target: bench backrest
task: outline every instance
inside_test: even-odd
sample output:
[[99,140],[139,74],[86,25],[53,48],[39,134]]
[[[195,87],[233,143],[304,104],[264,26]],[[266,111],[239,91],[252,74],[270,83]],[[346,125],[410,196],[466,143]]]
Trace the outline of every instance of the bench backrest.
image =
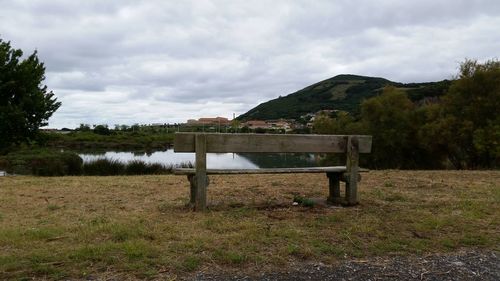
[[287,135],[279,134],[234,134],[212,133],[176,133],[174,140],[174,152],[196,152],[196,139],[197,135],[204,135],[206,146],[205,151],[209,153],[228,153],[232,152],[239,153],[252,153],[256,152],[269,153],[296,153],[300,152],[321,153],[346,153],[349,140],[355,139],[357,143],[359,153],[371,153],[372,137],[364,135],[303,135],[293,134]]

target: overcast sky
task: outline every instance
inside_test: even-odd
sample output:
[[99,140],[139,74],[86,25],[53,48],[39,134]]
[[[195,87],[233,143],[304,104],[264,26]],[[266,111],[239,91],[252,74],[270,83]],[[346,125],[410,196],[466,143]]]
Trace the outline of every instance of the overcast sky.
[[190,118],[220,116],[232,118],[233,113],[242,114],[262,102],[297,91],[313,83],[344,73],[382,77],[399,82],[418,82],[451,79],[457,72],[458,64],[466,58],[485,60],[498,57],[500,50],[500,1],[460,0],[378,1],[315,1],[311,0],[297,1],[159,1],[92,1],[48,0],[32,1],[0,0],[0,38],[30,54],[36,49],[46,68],[46,84],[63,104],[50,120],[49,127],[76,127],[79,123],[102,124],[163,123],[184,122]]

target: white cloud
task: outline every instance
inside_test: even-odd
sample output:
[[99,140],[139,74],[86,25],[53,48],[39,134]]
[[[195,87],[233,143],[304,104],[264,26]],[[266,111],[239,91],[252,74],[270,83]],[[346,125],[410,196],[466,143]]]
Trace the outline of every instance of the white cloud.
[[50,121],[50,127],[73,127],[81,123],[124,123],[179,122],[205,116],[227,116],[243,113],[260,103],[293,92],[318,81],[343,73],[378,76],[401,82],[414,82],[446,79],[455,74],[458,63],[467,57],[483,60],[498,56],[500,37],[496,29],[500,26],[500,1],[435,0],[431,1],[220,1],[52,1],[0,1],[0,37],[29,54],[36,48],[47,69],[45,82],[63,104]]

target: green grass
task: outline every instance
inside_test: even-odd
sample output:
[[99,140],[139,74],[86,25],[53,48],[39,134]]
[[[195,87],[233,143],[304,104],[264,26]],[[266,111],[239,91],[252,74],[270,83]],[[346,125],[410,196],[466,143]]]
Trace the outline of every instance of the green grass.
[[[207,213],[193,213],[185,205],[189,199],[187,179],[172,175],[116,177],[72,177],[50,178],[28,177],[0,177],[0,277],[7,279],[84,279],[90,276],[104,279],[110,276],[119,279],[167,279],[190,276],[194,271],[216,269],[249,272],[284,269],[302,262],[319,262],[330,263],[345,259],[397,255],[443,253],[469,248],[498,249],[500,225],[498,192],[500,172],[448,172],[376,171],[364,176],[360,188],[361,205],[349,208],[327,208],[320,205],[309,207],[291,205],[297,194],[302,194],[302,199],[327,195],[325,175],[247,175],[214,177],[208,192],[210,205]],[[435,184],[437,178],[444,180],[439,185]],[[390,178],[392,187],[384,186]]]

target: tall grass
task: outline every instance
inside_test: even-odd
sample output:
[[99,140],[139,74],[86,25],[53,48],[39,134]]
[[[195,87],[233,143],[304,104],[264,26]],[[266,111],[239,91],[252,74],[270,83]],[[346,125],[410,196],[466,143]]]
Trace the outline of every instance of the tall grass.
[[68,152],[45,149],[31,149],[27,150],[21,150],[7,154],[7,155],[0,157],[0,168],[11,174],[29,174],[39,176],[53,176],[76,175],[80,175],[82,172],[82,159],[76,154],[72,152]]
[[174,168],[181,167],[193,167],[193,164],[189,162],[177,164],[168,164],[168,165],[157,163],[149,163],[139,160],[135,160],[125,163],[112,159],[103,158],[92,161],[83,164],[83,174],[86,175],[108,176],[117,175],[140,175],[163,174],[170,174]]
[[121,175],[125,173],[125,164],[117,160],[102,158],[104,159],[99,159],[83,164],[83,175],[96,175],[100,176],[117,175]]

